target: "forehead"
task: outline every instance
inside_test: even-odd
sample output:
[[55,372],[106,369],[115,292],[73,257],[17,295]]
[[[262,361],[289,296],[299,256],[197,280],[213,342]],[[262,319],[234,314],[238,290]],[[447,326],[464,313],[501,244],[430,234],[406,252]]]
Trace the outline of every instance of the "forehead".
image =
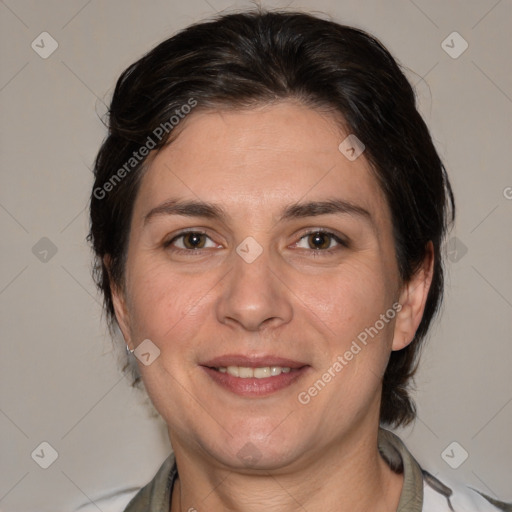
[[384,216],[388,214],[383,194],[363,154],[354,161],[349,160],[338,146],[350,134],[341,128],[341,123],[333,114],[320,112],[297,103],[283,102],[245,110],[196,111],[182,122],[175,140],[159,152],[152,160],[142,180],[137,202],[150,208],[175,196],[223,204],[226,208],[246,209],[261,206],[267,212],[303,200],[316,200],[335,197],[358,204],[364,208]]

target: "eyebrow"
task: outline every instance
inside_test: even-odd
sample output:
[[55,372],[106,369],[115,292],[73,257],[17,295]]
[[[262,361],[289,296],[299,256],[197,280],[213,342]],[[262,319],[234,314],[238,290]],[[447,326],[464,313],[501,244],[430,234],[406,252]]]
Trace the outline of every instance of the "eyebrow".
[[[296,203],[285,207],[277,222],[288,220],[332,214],[357,216],[373,225],[373,220],[369,211],[360,206],[344,200],[338,199],[331,199],[322,201],[312,201],[304,203]],[[219,205],[202,201],[188,200],[168,200],[149,211],[144,218],[144,226],[154,217],[165,215],[176,215],[192,217],[200,217],[212,219],[218,219],[225,222],[228,216],[225,210]]]
[[215,204],[198,201],[169,200],[152,209],[144,218],[144,225],[148,223],[154,217],[165,215],[176,215],[193,217],[214,218],[225,220],[227,216],[223,208]]

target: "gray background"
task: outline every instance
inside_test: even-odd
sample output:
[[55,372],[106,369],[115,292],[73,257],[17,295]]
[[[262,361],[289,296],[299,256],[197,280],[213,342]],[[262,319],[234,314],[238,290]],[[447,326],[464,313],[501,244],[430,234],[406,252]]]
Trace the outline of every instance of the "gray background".
[[[0,0],[1,74],[0,79],[2,174],[0,213],[2,266],[0,271],[1,345],[1,396],[0,417],[1,449],[0,510],[5,511],[69,511],[79,503],[112,489],[141,485],[151,478],[169,450],[163,425],[150,416],[141,394],[132,390],[117,368],[118,351],[114,350],[101,317],[100,303],[90,276],[90,252],[84,239],[89,225],[86,208],[92,180],[90,168],[105,131],[100,121],[120,71],[149,49],[179,29],[218,11],[235,9],[251,4],[218,0],[162,1]],[[511,252],[512,179],[511,162],[512,74],[510,69],[512,9],[511,0],[357,2],[319,0],[298,2],[263,2],[263,6],[324,11],[338,21],[362,27],[379,37],[402,63],[417,90],[421,108],[452,179],[458,203],[458,219],[453,235],[444,314],[431,336],[417,381],[418,419],[415,426],[400,433],[414,454],[435,475],[463,481],[501,499],[512,500],[512,445],[510,430],[512,422],[511,345],[512,291]],[[45,440],[58,452],[58,459],[47,469],[42,469],[30,455]],[[455,30],[470,44],[463,54],[453,59],[440,44]],[[45,30],[58,42],[58,49],[45,60],[31,47],[32,40],[49,50],[49,40],[38,37]],[[453,465],[467,450],[469,458],[453,470],[440,455],[454,440],[461,445],[447,451]],[[461,40],[450,38],[446,42],[452,53],[461,50]]]

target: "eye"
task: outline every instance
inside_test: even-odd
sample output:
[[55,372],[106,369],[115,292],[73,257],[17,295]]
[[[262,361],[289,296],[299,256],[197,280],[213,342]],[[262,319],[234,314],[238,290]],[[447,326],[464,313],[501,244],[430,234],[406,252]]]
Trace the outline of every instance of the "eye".
[[346,246],[347,244],[339,237],[333,233],[322,230],[316,230],[306,234],[297,242],[296,247],[313,250],[315,251],[330,252],[338,246]]
[[[218,246],[204,233],[199,231],[189,231],[187,232],[183,232],[165,243],[166,248],[188,251],[198,250],[208,248],[214,248]],[[206,244],[210,241],[210,245]]]

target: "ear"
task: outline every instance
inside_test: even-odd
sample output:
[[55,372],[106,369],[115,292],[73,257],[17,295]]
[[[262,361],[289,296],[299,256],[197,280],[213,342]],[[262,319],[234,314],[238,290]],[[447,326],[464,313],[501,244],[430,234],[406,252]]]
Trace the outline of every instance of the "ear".
[[126,344],[131,350],[130,343],[130,334],[131,330],[130,326],[128,310],[124,291],[114,281],[110,270],[111,264],[110,256],[106,255],[103,260],[103,261],[108,273],[111,293],[116,318],[123,335]]
[[432,241],[427,244],[425,257],[421,266],[410,280],[404,284],[400,294],[399,301],[401,308],[396,318],[392,348],[394,351],[403,349],[412,341],[422,319],[430,286],[432,281],[434,264],[434,251]]

